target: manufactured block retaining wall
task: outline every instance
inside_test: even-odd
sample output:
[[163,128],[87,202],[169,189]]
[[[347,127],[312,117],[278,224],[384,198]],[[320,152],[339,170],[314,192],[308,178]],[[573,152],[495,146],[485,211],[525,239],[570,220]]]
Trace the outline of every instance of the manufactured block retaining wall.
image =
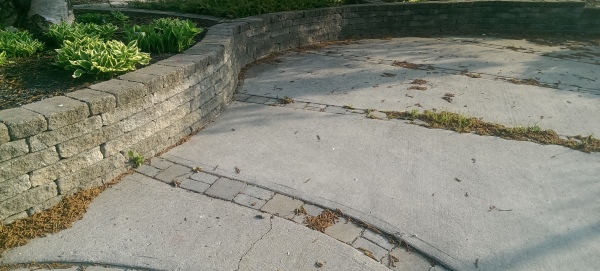
[[202,41],[183,53],[144,68],[63,96],[48,99],[17,108],[0,111],[0,221],[10,223],[56,204],[64,196],[111,180],[128,169],[127,151],[132,150],[149,158],[175,144],[193,132],[203,127],[222,112],[231,99],[237,84],[238,75],[243,67],[269,54],[313,43],[351,38],[363,38],[424,33],[547,32],[563,32],[600,34],[600,9],[584,8],[583,2],[517,2],[489,1],[481,2],[388,4],[347,6],[270,14],[231,21],[211,27]]

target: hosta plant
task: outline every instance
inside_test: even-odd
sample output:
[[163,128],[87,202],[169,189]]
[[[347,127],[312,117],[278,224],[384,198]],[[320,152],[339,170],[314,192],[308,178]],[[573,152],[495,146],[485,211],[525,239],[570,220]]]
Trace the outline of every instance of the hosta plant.
[[58,44],[62,44],[64,40],[74,41],[85,37],[98,38],[105,40],[109,40],[118,28],[110,23],[101,25],[90,23],[79,23],[75,22],[71,24],[64,22],[60,22],[62,23],[51,25],[47,34],[51,38]]
[[0,52],[4,52],[5,57],[26,57],[34,55],[37,52],[43,50],[44,44],[38,40],[34,39],[30,33],[26,31],[8,31],[0,30]]
[[193,38],[203,30],[194,26],[196,25],[188,20],[184,20],[168,18],[161,18],[154,21],[148,25],[125,27],[124,31],[127,39],[129,41],[137,40],[139,46],[144,52],[163,53],[177,53],[182,51],[193,44]]
[[4,65],[5,64],[7,60],[6,59],[6,52],[2,51],[1,53],[0,51],[0,66]]
[[117,40],[104,41],[98,38],[92,37],[84,37],[74,41],[65,40],[60,49],[57,50],[56,64],[68,70],[74,70],[73,77],[77,78],[85,74],[89,74],[98,77],[106,78],[129,71],[136,70],[136,64],[146,65],[149,64],[150,58],[149,54],[141,52],[137,46],[136,41],[132,41],[127,45]]

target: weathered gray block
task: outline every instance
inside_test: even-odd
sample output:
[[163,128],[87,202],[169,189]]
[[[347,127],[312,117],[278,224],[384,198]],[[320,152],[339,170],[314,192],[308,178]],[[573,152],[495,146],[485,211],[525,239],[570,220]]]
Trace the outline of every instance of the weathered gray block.
[[389,239],[368,229],[363,232],[363,233],[362,237],[377,244],[378,245],[388,250],[394,249],[393,248],[397,245],[390,243]]
[[339,218],[335,224],[325,229],[325,234],[326,234],[336,239],[349,244],[353,243],[362,233],[363,229],[355,224],[350,222],[345,218]]
[[116,107],[116,99],[113,95],[99,91],[95,91],[90,89],[83,89],[65,94],[68,97],[78,100],[87,104],[91,115],[96,115],[110,111]]
[[163,89],[164,85],[163,77],[159,75],[155,75],[142,72],[135,70],[137,71],[130,72],[126,74],[119,76],[119,79],[135,82],[141,83],[145,85],[148,89],[148,93],[151,94]]
[[136,173],[137,172],[147,176],[152,177],[156,176],[157,174],[161,172],[161,170],[155,167],[147,165],[142,165],[135,169]]
[[126,118],[144,110],[149,108],[154,105],[154,96],[148,95],[136,100],[131,101],[125,106],[118,107],[108,112],[102,114],[103,125],[108,125],[116,123]]
[[220,178],[207,190],[204,192],[208,195],[219,198],[227,200],[231,200],[247,185],[241,182],[225,178]]
[[[389,252],[389,254],[397,258],[399,261],[395,263],[396,267],[389,267],[393,270],[401,271],[402,270],[430,270],[433,266],[430,261],[423,257],[423,256],[416,252],[406,251],[408,250],[404,248],[398,247]],[[434,269],[437,270],[446,270],[444,269]]]
[[106,176],[108,172],[113,172],[116,170],[120,170],[125,171],[125,160],[123,156],[119,155],[115,155],[104,159],[101,161],[80,170],[70,175],[59,178],[56,182],[60,195],[68,195],[89,187],[101,184],[96,181],[103,180],[106,178],[98,179],[102,176]]
[[204,193],[210,186],[210,185],[199,181],[193,180],[188,178],[188,179],[183,180],[181,184],[180,183],[180,187],[185,189],[200,193]]
[[184,55],[179,54],[168,58],[168,59],[157,62],[156,64],[164,66],[171,67],[182,70],[182,78],[187,78],[191,75],[196,72],[196,64],[189,59]]
[[177,164],[174,164],[169,167],[155,176],[155,178],[162,181],[166,183],[170,183],[174,181],[175,180],[182,181],[189,177],[192,173],[191,169],[181,165]]
[[28,208],[35,205],[43,202],[57,195],[57,187],[55,183],[50,183],[45,185],[30,189],[20,194],[5,201],[0,203],[0,220],[3,220],[13,215],[24,211]]
[[117,124],[103,127],[99,130],[95,130],[91,132],[59,144],[58,143],[57,148],[61,158],[66,158],[74,156],[83,151],[100,145],[123,134],[122,124]]
[[0,144],[3,144],[10,141],[10,136],[8,130],[8,129],[5,124],[1,123],[0,124]]
[[20,193],[27,190],[31,188],[31,184],[29,180],[29,175],[25,174],[14,179],[2,182],[0,182],[0,202],[8,199],[19,194]]
[[33,136],[28,139],[29,147],[30,145],[31,152],[36,152],[53,146],[71,139],[76,138],[85,134],[89,133],[102,127],[102,120],[100,116],[95,116],[85,119],[84,121],[69,125],[56,130],[44,132]]
[[173,165],[173,163],[169,161],[159,157],[155,157],[150,160],[150,165],[159,169],[163,170]]
[[242,191],[242,193],[253,197],[256,198],[264,200],[269,200],[273,197],[275,193],[273,192],[256,186],[248,185]]
[[[27,218],[28,216],[27,212],[21,212],[7,218],[2,221],[3,224],[7,225],[12,223],[18,220]],[[26,270],[29,271],[29,269]]]
[[28,137],[39,133],[47,129],[47,122],[43,115],[21,108],[13,108],[9,109],[0,111],[0,122],[4,123],[8,129],[11,140],[14,140]]
[[61,160],[47,167],[31,172],[30,179],[32,186],[34,187],[53,181],[60,177],[71,174],[79,170],[102,160],[104,157],[100,151],[99,146],[86,151],[68,159]]
[[64,96],[58,96],[23,106],[23,108],[42,114],[46,119],[48,123],[48,130],[55,130],[62,127],[82,121],[88,117],[90,112],[86,103],[81,102]]
[[299,208],[303,205],[303,202],[280,194],[275,194],[273,198],[266,203],[260,210],[288,219],[293,219],[295,214],[295,210]]
[[249,196],[245,194],[239,193],[233,200],[233,201],[241,205],[249,207],[255,209],[259,209],[263,207],[266,202],[267,201],[263,200]]
[[116,97],[117,107],[120,107],[131,102],[140,98],[148,94],[148,89],[144,85],[140,83],[122,80],[116,79],[111,80],[95,84],[89,87],[91,89],[109,93]]
[[21,156],[25,154],[29,153],[29,147],[27,144],[25,139],[21,139],[23,140],[19,140],[6,143],[0,145],[0,162],[1,162],[17,157]]
[[144,73],[146,74],[160,76],[163,82],[163,87],[168,88],[172,88],[179,84],[184,79],[184,75],[183,68],[168,66],[154,64],[143,68],[138,70],[139,73]]
[[42,168],[55,163],[59,160],[58,154],[54,148],[50,148],[39,152],[32,153],[0,163],[0,182],[16,177],[36,169]]
[[34,214],[48,209],[54,206],[60,202],[63,198],[64,197],[60,195],[51,198],[46,201],[36,205],[27,209],[27,214],[30,216]]
[[201,172],[197,172],[199,173],[195,173],[190,176],[191,179],[202,182],[208,184],[213,184],[219,177],[205,173]]
[[[363,252],[371,252],[377,261],[382,262],[382,259],[388,255],[388,250],[387,250],[368,240],[364,238],[360,237],[351,245],[359,250],[363,250]],[[407,270],[419,270],[417,269],[404,269]],[[424,271],[429,269],[421,269],[424,270]]]

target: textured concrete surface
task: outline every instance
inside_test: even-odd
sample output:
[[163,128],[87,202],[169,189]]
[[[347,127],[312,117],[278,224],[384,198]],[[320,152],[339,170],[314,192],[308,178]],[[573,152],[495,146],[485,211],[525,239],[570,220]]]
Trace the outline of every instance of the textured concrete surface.
[[[404,239],[413,247],[457,270],[556,270],[573,269],[590,270],[600,265],[600,259],[592,256],[600,253],[597,211],[600,207],[597,197],[600,190],[600,156],[596,153],[588,154],[557,146],[507,140],[424,128],[400,121],[373,120],[340,108],[346,104],[359,109],[393,110],[430,109],[447,110],[510,126],[538,126],[555,130],[562,135],[600,135],[600,118],[597,56],[577,57],[579,51],[571,44],[545,45],[518,40],[503,40],[495,38],[442,38],[435,39],[408,38],[385,40],[367,40],[282,56],[279,63],[258,65],[247,72],[242,91],[245,102],[236,102],[214,123],[182,146],[169,151],[162,157],[191,166],[198,165],[211,169],[219,165],[214,173],[239,179],[346,212]],[[286,96],[296,100],[301,106],[268,106],[254,103]],[[414,79],[424,79],[426,90],[409,90]],[[392,66],[395,61],[424,65],[414,69]],[[539,82],[539,86],[521,85],[510,82],[533,78]],[[442,98],[446,93],[456,94],[451,103]],[[326,109],[333,106],[338,112],[328,113]],[[598,46],[586,46],[591,50],[598,50]],[[233,167],[243,169],[236,175]],[[465,73],[481,75],[469,78]]]
[[[62,262],[107,263],[132,269],[171,270],[389,270],[382,265],[372,260],[353,248],[322,234],[290,221],[277,217],[264,216],[257,218],[261,212],[173,187],[139,174],[133,174],[125,178],[122,182],[100,195],[91,205],[85,217],[71,228],[50,236],[33,240],[28,245],[7,251],[0,260],[0,264],[28,262]],[[114,268],[104,269],[96,267],[85,270],[125,270],[126,268]],[[321,269],[314,265],[317,261],[325,264]]]

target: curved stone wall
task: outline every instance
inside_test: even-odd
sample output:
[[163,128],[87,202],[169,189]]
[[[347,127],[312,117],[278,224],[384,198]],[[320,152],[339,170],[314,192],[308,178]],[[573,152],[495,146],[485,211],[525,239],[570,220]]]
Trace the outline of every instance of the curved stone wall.
[[127,153],[130,149],[149,158],[179,142],[193,132],[199,130],[221,113],[230,101],[237,85],[238,75],[243,67],[272,53],[319,42],[353,38],[387,37],[411,34],[527,32],[562,32],[600,35],[600,8],[584,8],[584,2],[523,2],[487,1],[483,2],[429,3],[408,3],[347,6],[261,15],[222,23],[211,27],[202,41],[183,53],[144,68],[63,96],[52,98],[17,108],[0,111],[0,222],[9,223],[54,205],[65,195],[109,181],[129,169]]

